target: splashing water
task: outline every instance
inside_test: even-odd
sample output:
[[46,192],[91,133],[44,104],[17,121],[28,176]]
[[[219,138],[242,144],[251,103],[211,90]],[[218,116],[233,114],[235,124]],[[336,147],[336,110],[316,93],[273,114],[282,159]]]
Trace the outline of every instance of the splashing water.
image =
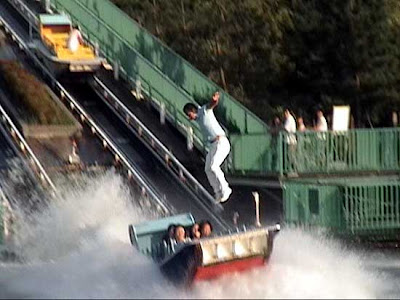
[[[301,299],[322,298],[376,298],[376,292],[381,284],[375,274],[367,272],[363,266],[363,258],[343,249],[340,243],[330,240],[317,233],[307,233],[299,229],[289,229],[281,231],[276,238],[273,253],[269,265],[265,268],[255,270],[247,274],[236,275],[234,280],[226,276],[217,286],[215,281],[208,286],[213,286],[213,297],[220,298],[297,298]],[[208,283],[198,288],[205,290]]]
[[380,287],[384,284],[379,275],[365,268],[365,258],[360,254],[347,250],[338,242],[315,233],[308,233],[298,229],[285,229],[276,237],[273,254],[268,266],[245,273],[225,276],[212,282],[196,283],[191,289],[185,290],[174,287],[165,280],[154,263],[132,248],[129,241],[128,224],[144,221],[155,217],[153,213],[140,209],[135,203],[120,177],[111,172],[83,180],[79,186],[64,183],[63,196],[53,200],[42,212],[32,215],[19,225],[14,248],[24,258],[24,263],[0,263],[0,297],[5,298],[375,298],[380,292]]

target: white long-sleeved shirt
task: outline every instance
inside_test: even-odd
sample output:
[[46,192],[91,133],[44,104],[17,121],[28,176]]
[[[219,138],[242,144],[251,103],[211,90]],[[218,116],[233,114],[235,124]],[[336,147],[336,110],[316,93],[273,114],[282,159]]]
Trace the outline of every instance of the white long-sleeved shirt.
[[317,121],[316,130],[321,132],[329,130],[328,129],[327,122],[324,116],[321,116]]
[[288,144],[296,144],[296,138],[294,134],[292,134],[296,132],[296,123],[294,118],[290,113],[289,116],[285,119],[284,124],[284,128],[289,134],[286,140]]

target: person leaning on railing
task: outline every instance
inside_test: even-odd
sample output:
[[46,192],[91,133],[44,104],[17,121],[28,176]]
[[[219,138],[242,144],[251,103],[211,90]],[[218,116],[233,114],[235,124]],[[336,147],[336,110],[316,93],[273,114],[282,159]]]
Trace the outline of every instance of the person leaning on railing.
[[287,133],[285,139],[285,144],[283,148],[285,153],[283,157],[286,161],[286,169],[291,172],[296,172],[296,147],[297,143],[296,134],[296,122],[293,116],[290,112],[289,109],[285,109],[284,114],[284,129]]
[[283,129],[282,123],[280,118],[278,117],[280,116],[275,116],[272,122],[271,123],[269,131],[271,135],[271,169],[273,170],[277,170],[279,165],[278,161],[278,157],[279,147],[278,148],[279,142],[278,144],[279,138],[279,134]]
[[316,141],[317,165],[321,168],[326,165],[326,152],[327,148],[326,141],[326,132],[328,131],[328,127],[327,122],[322,111],[323,110],[318,109],[316,112],[317,119],[315,124],[314,129],[317,133],[316,137]]
[[297,120],[297,131],[300,132],[305,132],[307,129],[304,123],[303,117],[298,117]]
[[317,116],[317,120],[316,124],[314,128],[314,130],[320,132],[324,132],[328,130],[328,127],[327,122],[322,111],[321,110],[317,110],[316,114]]

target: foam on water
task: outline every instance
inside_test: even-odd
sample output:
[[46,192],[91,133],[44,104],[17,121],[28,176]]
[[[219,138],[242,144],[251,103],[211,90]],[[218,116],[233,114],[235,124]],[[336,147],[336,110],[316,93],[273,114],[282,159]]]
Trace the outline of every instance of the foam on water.
[[365,258],[361,255],[345,249],[340,243],[329,239],[318,233],[308,233],[298,229],[285,229],[276,237],[274,251],[268,266],[243,274],[236,274],[223,277],[215,281],[195,284],[191,290],[180,290],[169,284],[160,273],[156,265],[131,247],[128,234],[128,224],[154,218],[153,212],[144,211],[137,206],[118,175],[110,172],[84,181],[79,186],[64,184],[62,196],[56,199],[43,211],[25,219],[19,226],[15,248],[24,257],[24,263],[0,263],[0,297],[7,298],[203,298],[374,298],[378,296],[383,283],[379,276],[364,267]]

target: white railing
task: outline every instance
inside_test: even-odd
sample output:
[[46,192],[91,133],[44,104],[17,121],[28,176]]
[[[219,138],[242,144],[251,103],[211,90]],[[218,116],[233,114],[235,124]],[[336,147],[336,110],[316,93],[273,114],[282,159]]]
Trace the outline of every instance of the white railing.
[[4,123],[20,149],[25,155],[29,160],[32,163],[36,166],[35,170],[42,182],[46,182],[54,191],[58,191],[57,190],[52,181],[49,177],[45,170],[28,144],[13,122],[4,109],[0,104],[0,114]]
[[27,55],[31,58],[35,65],[40,68],[42,72],[50,81],[53,88],[58,91],[62,99],[67,100],[69,104],[69,108],[73,111],[75,110],[80,116],[81,121],[87,123],[91,129],[93,134],[96,134],[102,141],[104,147],[111,151],[114,155],[115,161],[123,166],[127,169],[128,178],[133,178],[138,184],[141,187],[143,196],[148,196],[157,203],[156,207],[158,211],[166,214],[172,212],[173,208],[169,207],[162,201],[162,197],[158,195],[153,189],[130,163],[126,157],[117,147],[113,142],[106,134],[91,118],[79,104],[65,89],[53,76],[31,51],[25,43],[4,19],[0,15],[0,25],[4,26],[6,32],[10,34],[12,38],[18,45],[20,49],[24,50]]
[[30,23],[32,23],[33,22],[36,28],[39,26],[39,21],[35,13],[33,13],[30,9],[23,1],[15,0],[8,0],[9,3],[13,6],[19,11],[20,11],[22,16]]

